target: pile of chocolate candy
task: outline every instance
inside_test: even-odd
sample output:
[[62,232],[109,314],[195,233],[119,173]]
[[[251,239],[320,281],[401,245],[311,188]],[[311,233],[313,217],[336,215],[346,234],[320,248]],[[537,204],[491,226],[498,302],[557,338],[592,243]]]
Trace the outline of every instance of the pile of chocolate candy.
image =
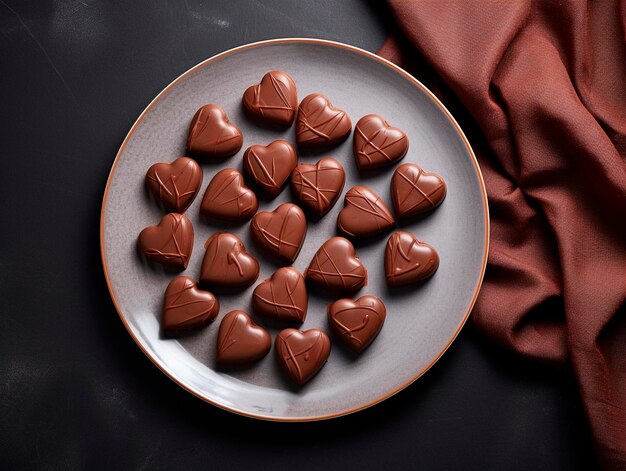
[[[281,266],[269,278],[257,285],[253,293],[253,313],[280,324],[299,325],[305,321],[308,302],[307,281],[338,295],[352,295],[367,284],[367,269],[357,256],[350,239],[375,236],[391,231],[397,223],[385,202],[370,188],[358,184],[345,193],[344,206],[337,217],[337,230],[347,237],[331,237],[320,246],[303,275],[291,265],[297,258],[307,233],[307,217],[322,218],[339,199],[345,183],[345,170],[336,159],[325,157],[314,163],[299,163],[296,148],[286,140],[277,140],[266,146],[252,145],[243,154],[244,175],[234,168],[225,168],[216,173],[208,184],[199,211],[209,219],[234,223],[250,222],[251,235],[256,244]],[[187,143],[188,157],[181,157],[170,163],[156,163],[147,172],[146,181],[150,191],[168,213],[158,225],[145,228],[138,237],[139,248],[148,260],[181,270],[187,267],[192,254],[194,235],[193,226],[184,214],[200,190],[203,173],[195,158],[221,162],[239,151],[243,143],[242,134],[217,104],[207,104],[197,111],[191,123]],[[259,264],[236,235],[228,232],[216,232],[206,242],[199,283],[213,292],[199,289],[197,281],[187,276],[176,276],[166,288],[161,327],[170,335],[206,326],[215,319],[219,310],[219,300],[213,293],[245,289],[255,283],[259,274]],[[243,96],[243,106],[247,115],[262,126],[285,128],[296,122],[297,149],[327,149],[346,140],[352,131],[352,123],[346,112],[333,107],[328,98],[321,94],[308,95],[298,104],[296,85],[290,76],[279,70],[264,75],[260,83],[247,88]],[[357,299],[343,298],[332,302],[327,308],[328,324],[345,346],[359,354],[378,336],[386,317],[386,307],[378,297],[367,295]],[[271,350],[271,337],[267,330],[256,324],[246,312],[235,309],[224,316],[219,327],[216,349],[218,367],[248,366],[262,359]],[[368,172],[392,165],[404,157],[410,144],[406,134],[375,114],[368,114],[357,122],[353,139],[354,156],[359,171]],[[328,335],[320,329],[299,330],[287,327],[275,337],[276,360],[295,383],[301,386],[319,371],[329,356],[331,343]],[[396,167],[390,182],[393,207],[397,220],[404,220],[436,208],[446,196],[446,186],[442,178],[410,162]],[[384,270],[388,286],[393,288],[418,282],[433,275],[439,266],[439,257],[434,248],[405,231],[396,231],[389,237],[384,254]],[[289,182],[297,204],[283,203],[270,212],[259,212],[256,191],[269,199],[275,198]]]

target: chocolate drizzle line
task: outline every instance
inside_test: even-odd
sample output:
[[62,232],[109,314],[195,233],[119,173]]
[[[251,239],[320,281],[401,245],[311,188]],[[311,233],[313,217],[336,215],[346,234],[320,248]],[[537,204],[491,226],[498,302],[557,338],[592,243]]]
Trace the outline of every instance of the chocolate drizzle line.
[[[233,168],[231,173],[226,180],[224,180],[218,188],[214,190],[210,187],[209,200],[214,201],[223,206],[234,201],[238,202],[237,206],[238,216],[240,216],[248,211],[253,207],[250,205],[246,206],[242,204],[239,204],[240,199],[244,196],[246,192],[244,187],[242,174],[235,170]],[[217,198],[221,196],[231,185],[235,185],[235,195],[232,197],[221,201],[217,201]]]
[[[225,335],[222,340],[218,346],[218,354],[222,353],[232,346],[237,343],[237,339],[231,336],[236,326],[237,322],[240,317],[244,319],[245,324],[249,324],[249,320],[240,312],[236,312],[235,315],[229,318],[231,322]],[[229,341],[228,345],[225,345],[227,341]]]
[[[326,101],[326,106],[321,106],[313,111],[315,112],[309,117],[302,106],[300,107],[299,114],[299,122],[314,135],[306,139],[299,139],[300,143],[311,141],[316,139],[316,136],[330,141],[330,137],[334,131],[339,125],[346,114],[344,110],[339,111],[331,108],[327,100]],[[322,114],[327,106],[334,114],[330,116],[326,120],[318,122],[314,120]],[[332,122],[331,127],[327,129],[327,133],[322,132],[321,128]]]
[[[159,198],[161,198],[164,191],[170,198],[173,194],[167,187],[167,183],[171,182],[172,188],[173,186],[176,205],[178,208],[180,205],[180,199],[194,193],[198,190],[194,189],[181,194],[176,181],[176,176],[172,174],[166,179],[164,180],[158,175],[158,170],[154,170],[154,176],[148,174],[147,178],[153,182],[157,182],[159,189]],[[194,162],[190,160],[183,169],[179,175],[181,178],[188,169],[193,172],[194,166]]]
[[304,310],[297,306],[293,296],[293,294],[303,279],[300,275],[292,289],[289,287],[288,280],[285,280],[285,291],[288,295],[292,303],[290,304],[279,303],[276,299],[273,286],[270,282],[270,295],[271,299],[266,298],[256,293],[254,295],[267,304],[274,307],[276,316],[283,319],[280,308],[293,311],[296,313],[298,318],[301,318]]
[[[180,298],[188,291],[192,290],[196,285],[191,279],[185,279],[182,287],[177,291],[168,295],[165,301],[164,310],[169,310],[176,309],[199,303],[207,303],[206,299],[198,299],[179,303]],[[201,312],[190,317],[179,323],[179,325],[184,325],[190,323],[197,318],[210,314],[215,304],[214,301],[208,308]]]
[[252,223],[253,223],[255,230],[257,230],[270,245],[277,249],[279,253],[283,245],[297,248],[300,245],[285,241],[283,237],[289,222],[289,215],[295,211],[296,216],[298,216],[297,207],[291,206],[287,214],[283,219],[279,233],[277,236],[268,231],[263,227],[259,226],[258,219],[253,219]]
[[[377,146],[373,141],[380,133],[386,130],[382,128],[378,129],[370,136],[366,136],[357,124],[356,129],[355,129],[364,140],[363,144],[357,152],[357,156],[360,155],[365,157],[370,164],[372,161],[372,156],[378,153],[390,162],[394,161],[384,150],[401,141],[406,139],[406,134],[397,139],[388,143],[387,142],[387,138],[385,135],[385,139],[381,145],[382,146]],[[364,150],[369,145],[372,147],[374,151],[369,153]],[[382,121],[387,125],[386,121]]]
[[[291,348],[287,340],[294,335],[299,333],[297,330],[284,336],[279,336],[278,340],[282,342],[285,349],[286,349],[287,355],[283,355],[283,359],[288,367],[290,371],[294,372],[292,368],[295,368],[295,372],[297,374],[298,382],[302,382],[303,378],[302,372],[297,359],[304,354],[304,361],[309,361],[310,357],[310,352],[318,343],[322,341],[322,333],[318,331],[314,332],[318,337],[312,342],[310,346],[296,353]],[[317,356],[314,361],[318,362],[321,358],[322,349],[319,349]]]
[[[419,178],[424,174],[422,167],[418,167],[419,171],[415,181],[407,177],[404,172],[398,171],[397,174],[407,182],[413,189],[421,194],[423,198],[423,200],[417,202],[407,208],[402,208],[403,212],[407,212],[420,205],[424,201],[428,201],[431,207],[435,207],[436,205],[431,199],[430,197],[444,186],[443,181],[429,193],[427,194],[418,186]],[[411,192],[406,192],[404,199],[400,200],[401,195],[398,189],[396,187],[396,198],[399,202],[400,207],[406,201],[410,198]]]
[[363,343],[360,339],[353,335],[354,332],[358,332],[366,327],[370,320],[369,314],[365,315],[361,324],[351,329],[339,321],[338,316],[342,312],[355,310],[360,309],[365,309],[374,312],[377,317],[382,320],[379,312],[370,306],[363,306],[354,304],[356,305],[352,307],[347,307],[335,312],[335,314],[333,317],[335,323],[344,330],[344,334],[349,338],[357,342],[359,345],[363,345]]
[[180,258],[182,264],[186,267],[188,262],[188,256],[182,252],[179,241],[176,237],[176,232],[181,228],[183,215],[172,213],[165,216],[166,217],[171,216],[167,219],[172,219],[172,223],[170,228],[171,234],[171,239],[173,242],[177,252],[162,252],[168,244],[168,240],[160,249],[150,248],[146,248],[143,252],[147,255],[157,255],[167,260],[178,258]]
[[[384,220],[387,223],[392,226],[395,224],[394,220],[381,209],[378,204],[381,199],[377,194],[373,193],[371,194],[377,198],[373,201],[363,192],[357,187],[352,187],[346,195],[346,202],[362,211],[375,217],[375,220],[379,229],[387,227],[384,223],[382,226],[380,223],[380,219]],[[348,231],[340,224],[339,225],[340,229],[347,234],[353,236],[356,235]],[[358,201],[362,201],[363,203],[359,205]]]
[[261,90],[261,83],[255,85],[254,92],[254,106],[259,109],[263,116],[263,110],[268,109],[268,110],[272,109],[288,111],[296,111],[290,104],[281,86],[282,82],[279,81],[275,76],[273,72],[270,72],[267,74],[269,77],[272,85],[280,99],[283,102],[284,106],[278,106],[272,105],[262,104],[260,99],[261,97],[260,88]]
[[[191,133],[191,140],[196,139],[199,135],[203,134],[208,125],[213,119],[213,113],[205,113],[205,108],[202,108]],[[240,132],[235,132],[229,137],[222,139],[225,130],[231,128],[236,128],[228,119],[224,111],[218,107],[223,119],[225,126],[220,126],[220,133],[211,144],[218,145],[223,143],[240,137]],[[205,120],[200,129],[198,129],[202,116],[208,114],[208,118]],[[212,154],[216,154],[216,150],[214,150]]]
[[[321,172],[336,171],[341,171],[340,169],[332,167],[321,167],[322,162],[321,160],[315,164],[315,169],[303,171],[296,167],[296,172],[300,177],[300,181],[295,183],[301,185],[300,196],[303,200],[313,201],[317,204],[318,211],[322,211],[323,206],[322,201],[328,206],[334,201],[335,197],[330,199],[326,196],[326,192],[336,196],[340,190],[336,190],[332,188],[321,188],[319,180]],[[308,193],[304,191],[305,187],[311,189],[315,195],[314,197]],[[306,176],[310,174],[314,174],[314,182]]]
[[[411,262],[409,255],[413,247],[418,243],[416,239],[413,239],[406,250],[403,250],[399,236],[398,238],[396,233],[389,239],[389,243],[393,256],[391,267],[391,271],[386,274],[387,277],[391,279],[397,276],[401,276],[407,273],[417,269],[422,265],[418,262],[415,262],[415,264],[403,270],[397,270],[398,266],[396,262],[398,256],[402,257],[407,262]],[[395,267],[397,271],[393,271]]]
[[[319,269],[312,268],[313,262],[308,269],[309,273],[317,274],[321,276],[325,284],[329,284],[326,276],[337,278],[338,277],[341,281],[345,290],[350,288],[347,284],[345,278],[356,278],[360,280],[364,278],[363,275],[355,273],[342,273],[328,252],[324,244],[315,255],[313,260],[318,265]],[[322,270],[323,261],[321,263],[319,257],[320,251],[324,253],[328,262],[332,265],[334,272],[329,272]],[[354,270],[359,269],[356,266]]]

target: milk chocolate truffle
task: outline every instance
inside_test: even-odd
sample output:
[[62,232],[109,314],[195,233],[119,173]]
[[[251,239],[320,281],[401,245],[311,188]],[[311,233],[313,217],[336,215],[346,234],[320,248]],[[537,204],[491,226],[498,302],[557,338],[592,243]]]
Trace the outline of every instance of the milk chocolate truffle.
[[242,147],[243,141],[242,133],[238,127],[231,123],[223,109],[217,105],[213,104],[207,104],[200,108],[196,113],[191,123],[187,141],[187,149],[190,153],[200,156],[219,160],[234,154]]
[[255,282],[259,274],[259,264],[253,256],[247,253],[244,244],[236,235],[225,232],[219,232],[212,235],[205,244],[206,250],[201,269],[201,281],[215,288],[236,289],[246,288]]
[[426,172],[417,165],[410,163],[399,165],[394,172],[391,182],[391,192],[394,209],[396,214],[399,219],[404,219],[432,210],[441,204],[445,197],[447,191],[445,182],[440,176],[434,173]]
[[246,172],[265,196],[271,198],[276,197],[281,191],[297,163],[297,156],[296,151],[290,143],[284,140],[277,140],[266,146],[258,145],[254,145],[250,147],[245,151],[243,161]]
[[408,149],[409,142],[405,133],[400,129],[392,126],[385,120],[379,116],[374,114],[369,114],[360,119],[355,126],[355,132],[353,141],[354,153],[357,166],[360,170],[371,170],[391,165],[404,157]]
[[140,249],[147,259],[161,264],[168,267],[179,269],[186,269],[193,250],[194,233],[192,223],[184,215],[176,213],[170,213],[162,217],[158,226],[149,226],[142,230],[138,238],[138,244]]
[[321,94],[312,94],[305,97],[299,106],[296,127],[296,134],[298,146],[305,148],[310,148],[314,149],[331,147],[344,141],[350,134],[352,125],[350,119],[345,111],[334,108],[326,96]]
[[273,320],[301,323],[305,320],[307,312],[308,298],[304,277],[294,267],[282,267],[275,271],[272,276],[264,281],[255,288],[253,294],[253,307],[255,312]]
[[268,72],[264,75],[260,83],[252,86],[245,91],[243,97],[243,106],[246,113],[250,118],[264,125],[283,127],[291,126],[295,117],[298,103],[296,85],[292,78],[287,73],[276,70]]
[[312,329],[302,332],[295,329],[285,329],[278,334],[275,341],[276,358],[279,365],[294,383],[301,386],[312,378],[325,365],[330,353],[330,341],[326,333],[318,329]]
[[308,268],[305,272],[305,278],[326,289],[336,292],[352,292],[358,290],[367,284],[367,271],[364,265],[356,256],[352,243],[343,237],[332,237],[325,242],[315,254]]
[[252,190],[246,186],[242,175],[236,170],[229,167],[218,172],[212,179],[208,185],[201,204],[200,213],[209,217],[230,222],[243,222],[249,220],[256,212],[258,208],[258,199]]
[[346,299],[340,299],[334,302],[329,305],[327,311],[329,323],[332,329],[339,337],[344,342],[347,347],[356,352],[361,352],[376,338],[382,327],[386,317],[386,309],[384,303],[377,297],[368,295],[363,296],[356,300]]
[[297,206],[291,203],[284,203],[271,212],[259,212],[253,218],[250,226],[253,239],[271,256],[284,262],[293,262],[297,257],[303,244],[307,230],[307,223],[303,211]]
[[216,350],[217,363],[220,367],[248,365],[258,361],[267,355],[271,347],[271,337],[267,331],[253,322],[246,312],[239,310],[235,310],[226,314],[222,320],[219,329]]
[[323,158],[314,164],[301,164],[296,167],[292,173],[291,178],[291,187],[294,194],[301,204],[317,216],[321,217],[329,211],[339,198],[345,182],[345,172],[341,164],[336,160],[332,158]]
[[337,219],[337,226],[339,230],[350,236],[374,236],[385,232],[394,227],[395,222],[385,202],[372,190],[364,186],[356,186],[347,191],[345,198],[344,207],[340,212]]
[[210,292],[198,289],[197,284],[193,279],[187,276],[178,276],[171,281],[166,289],[163,308],[162,323],[163,330],[169,333],[175,333],[199,328],[208,324],[214,320],[219,311],[219,303],[216,297]]
[[411,233],[404,231],[398,231],[391,235],[386,245],[384,261],[385,273],[388,286],[393,287],[408,285],[425,279],[433,275],[439,266],[439,257],[435,249],[427,243],[421,242]]
[[199,165],[192,159],[185,157],[181,157],[170,163],[158,163],[151,166],[146,175],[146,181],[149,189],[155,198],[159,200],[164,208],[170,212],[183,213],[191,204],[194,200],[198,192],[202,182],[202,171]]

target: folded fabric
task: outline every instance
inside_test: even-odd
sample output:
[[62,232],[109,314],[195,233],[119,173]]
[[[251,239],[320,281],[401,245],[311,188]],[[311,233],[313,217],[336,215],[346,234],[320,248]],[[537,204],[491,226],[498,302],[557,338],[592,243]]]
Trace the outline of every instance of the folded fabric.
[[388,0],[400,30],[385,43],[379,54],[401,65],[425,82],[459,117],[478,156],[487,187],[491,217],[491,245],[487,274],[471,320],[488,336],[526,356],[555,363],[570,362],[575,373],[600,460],[604,468],[626,470],[626,1],[572,2],[539,1],[487,2],[482,0],[430,1]]

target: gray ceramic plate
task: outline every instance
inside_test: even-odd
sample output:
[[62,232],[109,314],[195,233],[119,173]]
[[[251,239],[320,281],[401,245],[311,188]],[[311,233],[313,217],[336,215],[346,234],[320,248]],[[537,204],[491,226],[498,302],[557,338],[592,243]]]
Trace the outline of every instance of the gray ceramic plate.
[[[301,421],[333,417],[364,409],[396,393],[418,378],[443,354],[463,326],[478,294],[484,271],[488,246],[488,218],[485,192],[478,164],[464,135],[446,109],[421,83],[399,68],[377,56],[354,47],[328,41],[305,39],[287,39],[248,44],[218,55],[194,67],[170,84],[145,110],[129,132],[115,160],[104,195],[101,219],[101,252],[109,290],[123,323],[142,350],[159,368],[185,389],[210,403],[244,415],[272,420]],[[323,370],[300,390],[293,389],[277,368],[273,351],[260,363],[245,371],[225,374],[214,369],[214,350],[219,323],[223,315],[236,307],[250,312],[252,287],[242,293],[220,297],[221,311],[217,321],[201,331],[177,341],[160,337],[159,322],[164,290],[173,275],[143,262],[136,250],[136,237],[145,226],[157,224],[163,213],[149,197],[143,180],[148,167],[156,162],[168,162],[185,154],[185,142],[189,123],[195,111],[205,103],[218,103],[245,134],[242,151],[220,165],[203,165],[204,179],[200,194],[186,213],[195,227],[195,246],[186,274],[198,279],[206,238],[222,227],[212,226],[198,216],[201,197],[212,175],[225,166],[241,167],[243,150],[253,144],[266,144],[281,137],[295,142],[294,128],[281,132],[264,129],[248,121],[242,112],[241,97],[247,87],[259,81],[265,71],[283,69],[295,79],[300,99],[313,92],[324,92],[335,106],[347,111],[354,123],[367,113],[377,113],[409,134],[410,148],[403,162],[414,162],[443,176],[449,187],[444,203],[429,216],[404,227],[439,250],[441,262],[438,272],[423,285],[398,293],[388,293],[383,278],[383,255],[386,237],[357,247],[357,254],[368,269],[370,282],[359,294],[378,294],[387,304],[388,317],[377,340],[356,359],[334,341],[331,354]],[[339,147],[313,156],[301,156],[301,161],[312,162],[325,155],[339,159],[348,173],[344,192],[356,183],[368,184],[390,204],[389,183],[393,168],[380,171],[376,176],[360,180],[352,155],[352,137]],[[295,267],[303,271],[322,242],[335,234],[335,222],[342,200],[320,222],[310,223],[307,237]],[[317,327],[327,330],[326,305],[332,299],[310,296],[309,313],[302,329]],[[227,229],[238,234],[251,252],[261,260],[262,269],[259,282],[269,276],[276,267],[260,255],[250,240],[247,224]],[[261,203],[261,210],[272,209],[291,197],[288,187],[275,201]]]

